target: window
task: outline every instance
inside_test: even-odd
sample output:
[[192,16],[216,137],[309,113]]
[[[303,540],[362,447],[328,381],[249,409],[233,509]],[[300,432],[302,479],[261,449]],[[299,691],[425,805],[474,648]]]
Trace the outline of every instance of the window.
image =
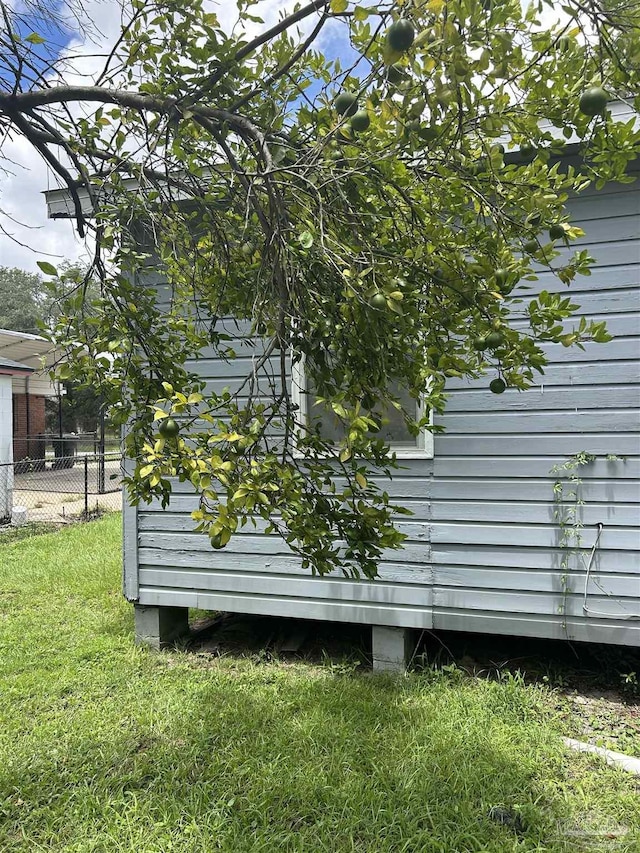
[[[292,375],[292,397],[299,410],[301,421],[319,429],[320,434],[323,438],[337,442],[345,436],[344,424],[336,414],[328,407],[315,401],[315,394],[304,368],[304,359],[293,366]],[[381,428],[377,436],[389,443],[391,448],[399,458],[433,458],[433,434],[427,429],[421,430],[417,436],[411,435],[406,425],[403,413],[390,405],[383,407],[378,403],[371,412],[381,418]],[[408,412],[415,411],[416,420],[422,418],[424,410],[421,402],[412,398],[399,381],[391,382],[391,388],[394,395]]]

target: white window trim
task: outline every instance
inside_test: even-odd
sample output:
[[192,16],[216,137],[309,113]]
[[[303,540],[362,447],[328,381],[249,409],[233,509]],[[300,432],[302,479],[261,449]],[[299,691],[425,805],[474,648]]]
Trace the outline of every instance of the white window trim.
[[[390,448],[398,459],[434,459],[434,436],[431,430],[424,428],[419,431],[415,446],[409,447],[405,445],[396,447],[391,441]],[[292,365],[291,378],[291,396],[293,404],[297,406],[300,419],[303,423],[307,423],[308,408],[307,404],[308,396],[305,392],[305,360],[303,356],[299,361]],[[423,416],[424,408],[424,401],[419,400],[417,410],[418,419]],[[433,424],[433,410],[430,417],[430,424]],[[300,452],[296,451],[296,456]]]

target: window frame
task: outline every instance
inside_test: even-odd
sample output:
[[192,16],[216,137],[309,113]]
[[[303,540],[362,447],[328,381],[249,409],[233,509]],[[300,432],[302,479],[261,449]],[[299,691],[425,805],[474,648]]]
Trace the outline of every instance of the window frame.
[[[417,460],[434,459],[434,433],[426,427],[421,429],[415,439],[415,446],[396,445],[392,442],[389,443],[390,449],[398,459]],[[306,382],[305,359],[303,355],[298,362],[291,364],[291,397],[293,404],[297,407],[300,420],[306,425],[309,412],[308,403],[309,396],[306,392]],[[417,402],[417,419],[423,418],[425,409],[424,400],[420,398]],[[433,426],[433,409],[430,414],[429,423]],[[305,455],[302,451],[296,450],[296,455]]]

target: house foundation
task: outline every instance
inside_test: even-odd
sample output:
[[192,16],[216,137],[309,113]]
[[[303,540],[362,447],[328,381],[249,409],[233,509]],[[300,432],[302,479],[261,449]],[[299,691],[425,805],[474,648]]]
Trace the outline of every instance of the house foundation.
[[372,634],[373,666],[374,671],[404,672],[409,662],[413,648],[412,639],[412,631],[406,628],[372,625]]
[[189,630],[188,619],[188,609],[181,607],[150,606],[134,604],[135,640],[137,644],[144,645],[156,650],[164,648],[172,644],[178,638],[187,634]]

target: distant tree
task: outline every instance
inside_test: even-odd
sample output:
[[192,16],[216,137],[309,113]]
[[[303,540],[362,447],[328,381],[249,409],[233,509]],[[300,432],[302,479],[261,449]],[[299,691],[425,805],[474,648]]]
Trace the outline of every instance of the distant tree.
[[16,267],[0,266],[0,328],[29,333],[39,333],[39,323],[46,313],[48,298],[43,286],[43,282],[40,274],[30,273]]
[[62,305],[67,306],[76,296],[80,295],[84,313],[88,316],[92,310],[92,301],[99,296],[99,287],[95,279],[87,275],[86,267],[80,263],[67,260],[58,265],[58,278],[52,282],[45,282],[40,274],[28,272],[20,268],[0,266],[0,328],[35,334],[39,334],[56,324],[62,312]]
[[63,433],[87,433],[99,431],[100,425],[100,414],[102,399],[95,389],[89,386],[83,386],[75,382],[64,382],[65,393],[60,400],[54,398],[47,401],[46,426],[48,432],[57,434],[61,425]]
[[[46,309],[43,318],[45,325],[51,326],[64,321],[64,311],[75,305],[75,316],[82,324],[82,318],[88,320],[94,314],[95,302],[100,294],[99,285],[95,278],[89,275],[85,266],[77,262],[64,261],[58,268],[59,275],[55,280],[45,282],[43,286],[46,290]],[[66,391],[60,402],[61,411],[50,409],[48,421],[52,431],[57,432],[61,425],[63,432],[93,432],[98,430],[103,398],[99,391],[90,384],[85,384],[80,381],[67,380],[63,383]]]

